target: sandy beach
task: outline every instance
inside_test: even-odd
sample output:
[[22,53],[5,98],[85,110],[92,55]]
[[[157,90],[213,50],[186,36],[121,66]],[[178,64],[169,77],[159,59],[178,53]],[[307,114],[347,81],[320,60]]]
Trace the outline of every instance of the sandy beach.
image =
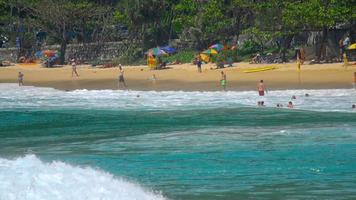
[[[227,76],[227,90],[255,90],[257,82],[262,78],[265,82],[268,89],[314,89],[337,88],[351,88],[353,80],[353,73],[356,72],[356,65],[351,65],[345,68],[342,63],[303,65],[299,74],[295,63],[275,64],[261,64],[235,63],[233,67],[221,69],[216,69],[215,65],[211,64],[207,64],[203,65],[203,72],[198,74],[196,66],[191,64],[171,65],[168,69],[160,70],[151,70],[146,66],[124,66],[126,83],[131,90],[174,90],[197,91],[210,91],[221,90],[219,83],[220,75],[220,71],[224,71]],[[17,83],[17,74],[20,70],[25,75],[24,80],[24,85],[47,87],[51,87],[62,90],[85,89],[117,89],[118,75],[118,68],[96,68],[86,65],[81,65],[77,66],[80,77],[71,77],[71,66],[66,66],[55,68],[44,68],[39,65],[24,65],[18,64],[14,66],[0,68],[0,83]],[[262,72],[252,73],[243,73],[244,70],[252,68],[264,67],[265,66],[275,66],[277,69]],[[150,79],[154,73],[157,79],[155,82]]]

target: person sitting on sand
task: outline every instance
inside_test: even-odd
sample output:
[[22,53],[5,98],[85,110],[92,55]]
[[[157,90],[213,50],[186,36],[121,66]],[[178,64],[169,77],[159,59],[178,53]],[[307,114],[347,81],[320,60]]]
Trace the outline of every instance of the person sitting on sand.
[[226,91],[226,75],[223,70],[222,72],[221,70],[221,78],[220,83],[224,91]]
[[257,86],[257,91],[258,89],[259,96],[264,96],[265,94],[265,90],[264,81],[262,80],[261,79]]
[[18,75],[18,82],[19,86],[22,86],[23,85],[23,81],[24,75],[22,72],[19,72]]
[[291,101],[289,102],[287,107],[290,108],[294,108],[294,106],[292,102]]
[[261,61],[261,56],[258,52],[252,59],[250,63],[251,64],[256,64],[261,62],[260,59]]
[[78,77],[79,77],[78,72],[77,74],[76,62],[74,58],[71,59],[72,71],[72,78],[74,74]]
[[119,68],[119,78],[118,87],[119,89],[122,83],[124,87],[125,88],[126,88],[126,84],[124,78],[124,71],[120,63]]

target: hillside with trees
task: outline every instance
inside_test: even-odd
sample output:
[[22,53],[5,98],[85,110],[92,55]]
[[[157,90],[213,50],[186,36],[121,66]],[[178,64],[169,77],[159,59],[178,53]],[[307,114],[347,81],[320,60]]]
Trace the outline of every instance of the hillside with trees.
[[[311,53],[312,57],[318,61],[326,59],[325,52],[328,48],[337,50],[339,41],[349,34],[351,41],[355,41],[356,25],[356,3],[352,0],[309,0],[305,1],[285,0],[255,0],[251,1],[247,0],[0,0],[0,47],[5,48],[17,48],[18,56],[31,56],[48,45],[59,45],[60,57],[60,62],[65,64],[67,56],[66,53],[68,44],[86,45],[91,51],[100,52],[103,45],[112,42],[121,42],[126,47],[124,52],[117,57],[131,63],[143,57],[148,48],[167,45],[173,45],[181,51],[199,52],[216,43],[220,43],[232,46],[238,46],[238,55],[248,57],[256,52],[263,53],[270,52],[277,53],[286,61],[292,57],[293,47],[300,45],[313,46]],[[87,62],[93,62],[95,58]]]

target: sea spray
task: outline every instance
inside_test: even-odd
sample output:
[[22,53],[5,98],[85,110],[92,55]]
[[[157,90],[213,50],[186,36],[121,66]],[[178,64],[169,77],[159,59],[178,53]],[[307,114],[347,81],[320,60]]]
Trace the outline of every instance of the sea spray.
[[0,199],[9,200],[21,199],[22,200],[33,200],[46,199],[57,200],[61,199],[70,200],[74,199],[79,200],[117,199],[124,200],[165,200],[162,196],[149,191],[136,184],[114,176],[106,172],[88,167],[84,168],[70,165],[59,161],[54,161],[50,163],[45,163],[40,160],[34,155],[28,155],[11,160],[0,158]]

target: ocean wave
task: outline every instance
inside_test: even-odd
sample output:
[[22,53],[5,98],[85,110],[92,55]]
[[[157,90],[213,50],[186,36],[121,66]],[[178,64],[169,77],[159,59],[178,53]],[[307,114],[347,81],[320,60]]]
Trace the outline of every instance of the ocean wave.
[[43,162],[34,155],[27,155],[11,160],[0,158],[0,199],[13,200],[17,199],[26,200],[38,199],[54,200],[59,199],[70,200],[74,199],[79,200],[96,200],[100,199],[105,200],[113,199],[128,200],[161,200],[166,199],[161,195],[147,190],[136,184],[114,176],[108,173],[87,167],[85,168],[74,166],[58,161],[47,163]]
[[[265,97],[259,97],[256,91],[201,92],[171,91],[143,91],[101,90],[85,90],[63,91],[50,88],[42,88],[29,86],[19,87],[15,84],[0,84],[0,89],[2,92],[0,99],[0,109],[34,109],[38,108],[45,109],[74,109],[106,109],[129,110],[182,110],[214,108],[254,107],[257,101],[264,101],[267,107],[276,107],[276,104],[282,104],[285,106],[289,101],[293,101],[296,109],[319,111],[351,111],[351,105],[356,103],[356,90],[352,89],[333,89],[311,90],[281,90],[269,91]],[[296,96],[296,99],[291,99],[292,96]],[[307,98],[305,94],[311,95]]]

